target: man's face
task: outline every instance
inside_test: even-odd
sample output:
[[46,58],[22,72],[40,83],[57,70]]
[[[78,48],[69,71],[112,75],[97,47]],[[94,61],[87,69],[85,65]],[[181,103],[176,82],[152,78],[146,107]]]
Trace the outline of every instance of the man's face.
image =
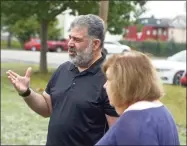
[[88,67],[90,63],[91,63],[93,59],[93,55],[92,42],[89,38],[87,34],[87,28],[83,27],[75,27],[73,28],[72,28],[69,36],[68,51],[70,58],[73,64],[74,63],[76,66],[81,67]]

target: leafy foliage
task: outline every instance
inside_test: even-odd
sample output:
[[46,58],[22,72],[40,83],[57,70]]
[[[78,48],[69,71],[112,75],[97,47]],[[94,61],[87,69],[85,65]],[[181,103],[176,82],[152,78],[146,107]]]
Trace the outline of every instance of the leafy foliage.
[[58,24],[58,20],[56,18],[56,20],[49,23],[48,34],[48,39],[52,40],[56,40],[60,39],[62,30],[62,28],[56,28],[57,24]]
[[25,19],[26,20],[21,19],[17,21],[16,22],[15,24],[11,26],[11,29],[14,34],[18,39],[22,45],[25,41],[26,41],[30,39],[31,36],[35,36],[37,34],[37,30],[39,26],[38,23],[34,17],[32,17]]
[[[40,33],[40,25],[39,23],[34,16],[32,16],[28,18],[23,20],[23,19],[18,20],[14,25],[10,25],[9,28],[14,35],[14,37],[15,35],[23,46],[23,44],[24,42],[28,40],[32,37],[38,37]],[[48,38],[51,39],[58,39],[60,35],[60,29],[56,28],[56,26],[58,22],[57,20],[53,21],[49,24]]]
[[[42,19],[50,21],[54,20],[57,15],[64,11],[68,9],[72,10],[71,14],[75,15],[77,14],[81,15],[90,13],[98,15],[99,11],[99,1],[92,1],[88,0],[80,1],[76,0],[68,1],[50,1],[45,1],[3,1],[1,7],[2,12],[6,14],[9,17],[14,17],[14,19],[10,19],[15,22],[15,19],[19,20],[21,17],[21,19],[27,17],[31,15],[35,15],[40,22]],[[113,34],[121,34],[122,32],[123,27],[128,25],[131,23],[130,18],[130,13],[132,12],[136,12],[135,14],[143,13],[138,8],[138,12],[136,6],[139,5],[142,9],[146,2],[147,1],[140,1],[136,0],[138,1],[109,1],[109,5],[108,24],[108,31]]]
[[[125,26],[127,26],[132,23],[134,23],[130,21],[130,13],[133,12],[136,14],[145,12],[144,4],[145,6],[146,1],[140,0],[142,1],[121,1],[117,0],[119,1],[109,1],[109,6],[108,23],[107,21],[108,26],[107,28],[110,33],[113,34],[122,34],[122,31]],[[69,6],[72,10],[71,14],[76,14],[76,12],[80,15],[86,14],[90,13],[98,15],[99,11],[99,1],[94,1],[86,0],[84,1],[77,1],[76,3],[71,1],[69,4]],[[136,6],[137,6],[141,7],[137,9]],[[136,19],[139,17],[135,17]]]

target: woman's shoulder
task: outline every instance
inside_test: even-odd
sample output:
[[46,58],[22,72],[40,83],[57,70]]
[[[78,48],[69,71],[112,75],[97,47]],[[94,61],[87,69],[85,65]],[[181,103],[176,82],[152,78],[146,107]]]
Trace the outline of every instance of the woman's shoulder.
[[136,127],[137,130],[144,126],[142,125],[156,126],[157,124],[157,117],[161,116],[165,116],[162,114],[165,114],[165,107],[163,106],[155,108],[141,109],[143,110],[129,110],[123,113],[120,117],[116,123],[115,128],[120,129],[120,127],[124,126],[124,124],[126,128],[130,130],[132,128]]

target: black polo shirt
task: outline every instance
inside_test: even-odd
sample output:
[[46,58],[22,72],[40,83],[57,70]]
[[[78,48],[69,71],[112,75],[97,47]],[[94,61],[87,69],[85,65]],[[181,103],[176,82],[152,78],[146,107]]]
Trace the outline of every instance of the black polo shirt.
[[93,146],[104,134],[108,130],[108,126],[105,114],[112,116],[118,116],[114,109],[110,106],[108,98],[105,90],[103,86],[106,81],[106,79],[101,69],[101,65],[105,58],[104,54],[100,59],[99,59],[88,69],[82,72],[79,72],[77,67],[76,67],[69,61],[62,64],[56,71],[51,78],[47,86],[46,91],[51,97],[52,105],[52,113],[50,119],[48,128],[47,145],[70,146]]

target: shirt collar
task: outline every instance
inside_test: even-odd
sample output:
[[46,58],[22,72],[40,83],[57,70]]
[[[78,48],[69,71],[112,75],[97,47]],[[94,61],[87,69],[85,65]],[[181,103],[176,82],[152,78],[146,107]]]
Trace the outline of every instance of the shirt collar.
[[154,108],[159,107],[164,105],[158,100],[154,100],[156,101],[140,101],[133,104],[128,107],[124,112],[124,113],[131,110],[142,110],[152,108]]
[[[106,57],[106,56],[102,51],[102,57],[101,57],[92,64],[89,68],[84,71],[89,72],[90,72],[94,74],[99,70],[97,69],[100,69],[101,64],[102,64]],[[72,63],[71,62],[69,69],[71,71],[79,69]]]

